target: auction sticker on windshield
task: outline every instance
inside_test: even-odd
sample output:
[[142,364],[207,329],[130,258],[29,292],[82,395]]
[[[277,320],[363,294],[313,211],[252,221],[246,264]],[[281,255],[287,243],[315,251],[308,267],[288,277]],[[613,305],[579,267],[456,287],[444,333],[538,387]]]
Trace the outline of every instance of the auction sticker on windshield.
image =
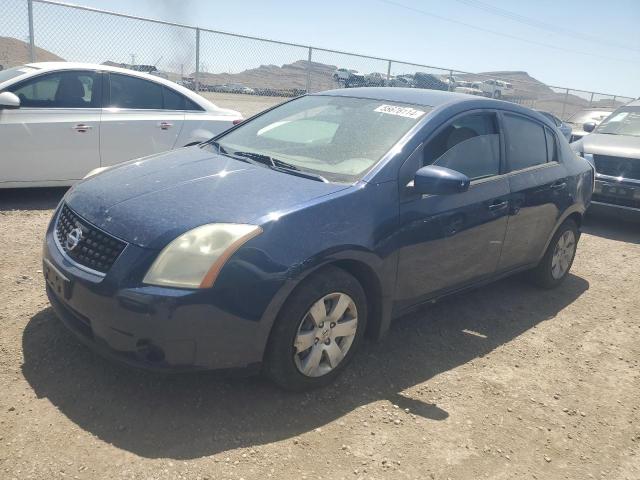
[[421,117],[426,112],[409,107],[404,107],[382,104],[373,111],[410,118],[416,119]]

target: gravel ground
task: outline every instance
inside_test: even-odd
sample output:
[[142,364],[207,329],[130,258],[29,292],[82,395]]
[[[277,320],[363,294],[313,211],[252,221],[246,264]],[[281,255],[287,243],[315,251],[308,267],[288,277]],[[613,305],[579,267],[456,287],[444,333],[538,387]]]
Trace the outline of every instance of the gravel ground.
[[211,374],[163,376],[133,371],[105,361],[77,342],[55,318],[45,299],[39,256],[46,224],[63,190],[0,191],[0,243],[6,250],[0,261],[0,435],[0,478],[7,479],[120,479],[370,479],[588,479],[640,479],[640,289],[640,227],[592,218],[586,224],[570,278],[556,291],[540,291],[517,279],[506,280],[437,304],[397,321],[384,341],[366,344],[348,370],[333,386],[308,394],[284,393],[259,378],[220,379]]
[[200,92],[200,95],[222,108],[229,108],[241,112],[244,117],[247,118],[265,109],[291,99],[286,97],[278,97],[238,94],[212,92]]

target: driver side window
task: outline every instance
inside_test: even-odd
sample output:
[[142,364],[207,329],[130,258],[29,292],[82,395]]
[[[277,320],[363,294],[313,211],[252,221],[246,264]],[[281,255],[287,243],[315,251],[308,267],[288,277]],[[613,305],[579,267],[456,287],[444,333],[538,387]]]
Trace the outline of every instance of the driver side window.
[[426,144],[423,151],[423,165],[436,165],[450,168],[466,175],[472,180],[498,175],[500,171],[500,141],[496,116],[492,113],[476,113],[459,117],[449,124]]
[[45,74],[21,83],[9,89],[20,98],[22,107],[43,108],[97,108],[97,95],[93,85],[97,83],[97,73],[88,71],[62,71],[49,74]]

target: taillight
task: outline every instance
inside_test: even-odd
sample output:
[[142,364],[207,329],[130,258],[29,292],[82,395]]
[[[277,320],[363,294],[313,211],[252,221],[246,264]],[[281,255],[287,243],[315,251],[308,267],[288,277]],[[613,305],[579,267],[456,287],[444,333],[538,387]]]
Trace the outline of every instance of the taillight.
[[236,119],[232,121],[233,125],[237,125],[243,122],[243,119]]

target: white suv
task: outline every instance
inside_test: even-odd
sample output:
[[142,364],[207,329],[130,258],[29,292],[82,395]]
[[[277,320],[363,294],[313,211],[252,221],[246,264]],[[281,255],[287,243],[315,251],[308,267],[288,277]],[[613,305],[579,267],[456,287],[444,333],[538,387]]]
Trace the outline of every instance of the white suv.
[[494,98],[501,98],[501,97],[513,95],[514,91],[512,84],[501,80],[492,80],[487,80],[480,83],[480,89],[488,96]]
[[101,65],[64,62],[50,62],[29,64],[0,71],[0,188],[54,186],[68,186],[82,178],[91,170],[140,157],[202,142],[227,129],[242,118],[239,112],[220,108],[186,88],[157,76],[120,68]]

